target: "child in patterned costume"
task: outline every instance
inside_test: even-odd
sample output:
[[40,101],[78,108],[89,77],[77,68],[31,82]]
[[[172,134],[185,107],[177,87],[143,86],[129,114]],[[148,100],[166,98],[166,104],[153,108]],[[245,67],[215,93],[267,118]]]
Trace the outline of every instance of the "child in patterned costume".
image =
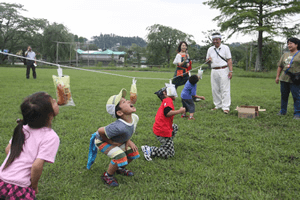
[[110,186],[118,186],[118,183],[115,177],[113,176],[115,173],[120,174],[127,176],[134,176],[133,172],[125,168],[131,161],[140,157],[137,146],[130,139],[135,131],[139,119],[136,114],[132,114],[137,111],[130,101],[125,99],[126,94],[126,90],[122,89],[118,95],[111,96],[107,102],[106,106],[107,112],[113,117],[118,119],[116,121],[104,127],[100,127],[96,133],[94,142],[98,149],[103,153],[112,159],[109,165],[108,169],[101,178],[104,182]]
[[160,98],[162,101],[161,105],[158,110],[155,118],[155,122],[153,126],[153,131],[156,136],[157,140],[161,143],[161,146],[159,147],[145,145],[141,147],[144,154],[144,156],[147,161],[151,161],[153,159],[150,157],[158,157],[167,158],[171,157],[175,155],[174,145],[173,140],[178,128],[176,124],[173,124],[173,121],[174,115],[178,114],[183,113],[185,112],[185,108],[182,107],[178,110],[174,110],[174,106],[173,101],[177,97],[173,96],[168,96],[166,90],[162,88],[162,93],[164,97],[165,98]]

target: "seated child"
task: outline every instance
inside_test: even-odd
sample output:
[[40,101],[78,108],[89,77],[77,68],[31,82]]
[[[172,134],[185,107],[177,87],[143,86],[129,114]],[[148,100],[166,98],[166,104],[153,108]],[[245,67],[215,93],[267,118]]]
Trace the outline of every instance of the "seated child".
[[55,131],[51,127],[52,121],[59,112],[59,108],[57,102],[48,94],[44,92],[37,92],[25,98],[25,99],[21,105],[21,109],[23,120],[17,120],[18,124],[15,129],[11,140],[5,149],[7,156],[0,168],[0,199],[22,199],[31,200],[35,199],[38,192],[38,183],[42,173],[44,164],[45,162],[54,163],[59,146],[59,138]]
[[107,112],[113,117],[118,119],[116,121],[104,127],[100,127],[96,133],[94,143],[100,151],[112,159],[109,165],[107,170],[101,178],[104,182],[110,186],[118,186],[118,183],[115,177],[113,176],[115,173],[120,174],[127,176],[134,176],[133,172],[125,168],[131,161],[140,157],[137,146],[130,140],[134,132],[139,119],[137,115],[132,113],[136,112],[136,108],[132,105],[130,101],[125,99],[126,94],[126,90],[122,89],[118,95],[114,95],[109,98],[106,105]]
[[[181,97],[183,106],[186,110],[181,116],[182,117],[190,117],[187,119],[192,120],[194,120],[194,117],[193,117],[195,110],[194,98],[198,98],[204,100],[205,100],[205,97],[196,95],[197,85],[197,81],[198,83],[199,79],[197,75],[192,75],[186,83],[181,93]],[[191,114],[189,116],[185,113],[188,112]]]
[[174,110],[174,106],[173,101],[177,97],[173,96],[168,96],[166,90],[168,88],[163,88],[156,93],[162,102],[158,110],[155,118],[155,122],[153,126],[153,131],[161,145],[160,147],[151,146],[151,147],[147,145],[141,146],[144,156],[147,161],[151,161],[153,159],[150,157],[159,157],[166,158],[174,156],[175,154],[173,139],[178,129],[176,124],[173,124],[174,115],[186,112],[185,111],[185,108],[182,107],[178,110]]

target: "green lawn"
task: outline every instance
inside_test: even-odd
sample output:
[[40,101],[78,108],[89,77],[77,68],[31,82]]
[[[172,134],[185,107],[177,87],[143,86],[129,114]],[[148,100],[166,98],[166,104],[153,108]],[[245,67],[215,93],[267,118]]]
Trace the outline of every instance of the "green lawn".
[[[219,110],[215,112],[209,110],[213,107],[210,83],[210,70],[205,71],[203,77],[198,83],[197,94],[206,97],[206,100],[196,103],[195,121],[190,121],[183,119],[178,115],[174,117],[174,123],[178,124],[179,130],[174,142],[176,152],[175,157],[167,160],[161,159],[155,159],[151,162],[146,161],[140,149],[141,157],[130,164],[127,168],[135,173],[135,177],[127,177],[116,175],[120,186],[116,188],[108,188],[100,178],[110,162],[109,158],[99,153],[90,171],[86,167],[90,136],[101,126],[105,126],[115,120],[105,110],[106,102],[111,95],[116,94],[124,87],[129,91],[132,82],[131,78],[101,74],[92,72],[67,69],[62,72],[71,77],[71,91],[76,107],[60,107],[60,113],[53,122],[53,128],[60,137],[60,145],[55,164],[46,164],[39,185],[38,200],[51,199],[203,199],[299,199],[300,191],[299,159],[300,155],[299,120],[293,120],[293,100],[291,96],[287,116],[281,117],[276,115],[280,108],[280,94],[279,85],[275,84],[275,72],[269,73],[262,73],[246,72],[236,69],[231,84],[231,92],[232,102],[231,111],[227,116]],[[25,79],[26,68],[0,67],[0,157],[2,162],[5,157],[5,148],[16,125],[15,119],[21,118],[19,107],[24,97],[38,91],[46,91],[55,98],[55,89],[51,75],[58,75],[55,69],[37,68],[37,79]],[[138,99],[136,105],[139,121],[136,134],[132,139],[138,147],[145,144],[158,146],[159,144],[152,132],[152,127],[157,109],[160,105],[160,100],[152,93],[163,87],[166,80],[137,79]],[[239,119],[235,107],[239,105],[259,105],[267,111],[260,112],[258,117],[254,119]],[[173,72],[140,72],[139,71],[111,71],[109,72],[134,77],[147,77],[168,79],[173,76]],[[179,97],[174,103],[177,110],[182,104]],[[183,87],[179,87],[178,92],[179,96]]]

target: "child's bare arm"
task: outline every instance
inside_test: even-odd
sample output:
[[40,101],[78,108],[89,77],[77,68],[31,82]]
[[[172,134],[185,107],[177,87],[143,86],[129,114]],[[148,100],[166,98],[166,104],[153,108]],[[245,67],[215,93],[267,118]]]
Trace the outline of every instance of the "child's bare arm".
[[125,146],[125,150],[127,150],[128,146],[135,152],[139,150],[138,149],[136,145],[129,139],[126,143]]
[[11,147],[11,143],[10,145],[9,143],[5,149],[6,154],[8,155],[9,152]]
[[100,127],[98,130],[98,132],[102,139],[109,144],[115,145],[118,146],[123,145],[120,143],[115,142],[108,138],[107,137],[105,133],[105,131],[104,127]]
[[169,111],[167,115],[165,116],[169,117],[177,114],[184,113],[186,109],[183,107],[182,107],[178,110],[173,110]]
[[43,170],[43,166],[45,161],[41,159],[37,158],[34,162],[31,169],[31,185],[33,189],[34,189],[37,194],[38,192],[38,182],[41,176]]
[[192,97],[203,99],[201,100],[205,100],[205,97],[203,96],[196,95]]

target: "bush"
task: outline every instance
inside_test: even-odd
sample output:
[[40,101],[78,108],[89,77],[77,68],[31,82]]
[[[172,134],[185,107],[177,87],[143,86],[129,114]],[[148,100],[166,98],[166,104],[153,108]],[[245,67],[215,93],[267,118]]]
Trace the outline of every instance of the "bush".
[[101,62],[97,62],[97,66],[96,64],[97,67],[102,67],[103,65],[103,63]]

